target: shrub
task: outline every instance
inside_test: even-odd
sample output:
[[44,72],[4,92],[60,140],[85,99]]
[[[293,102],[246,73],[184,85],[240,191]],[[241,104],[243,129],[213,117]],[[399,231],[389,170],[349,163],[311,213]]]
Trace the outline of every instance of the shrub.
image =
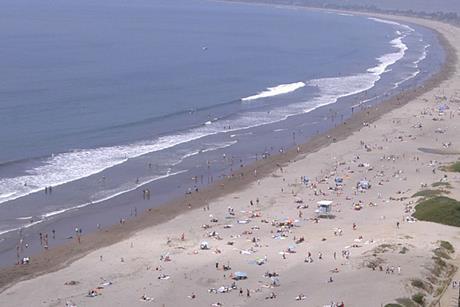
[[450,253],[453,253],[455,250],[453,246],[450,242],[442,240],[440,242],[440,246],[445,249]]
[[415,207],[414,217],[420,220],[434,222],[447,225],[460,227],[460,203],[454,199],[449,198],[444,196],[437,196],[432,198],[423,200]]
[[412,296],[412,300],[420,305],[423,305],[425,300],[424,297],[425,296],[421,293],[417,293]]
[[423,281],[419,279],[414,279],[413,281],[412,279],[411,285],[414,287],[421,289],[425,289],[425,287]]

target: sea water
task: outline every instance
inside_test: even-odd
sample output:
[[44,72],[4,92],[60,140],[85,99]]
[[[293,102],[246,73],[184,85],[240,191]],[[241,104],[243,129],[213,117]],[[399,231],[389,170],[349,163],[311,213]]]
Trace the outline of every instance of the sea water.
[[[191,0],[111,0],[52,1],[48,0],[5,0],[0,11],[0,67],[3,74],[0,85],[0,238],[15,237],[20,229],[38,229],[85,208],[117,199],[148,184],[171,186],[182,192],[189,188],[210,183],[210,178],[235,169],[240,163],[254,160],[256,153],[273,152],[306,140],[315,133],[332,127],[322,119],[332,111],[348,119],[352,108],[365,104],[371,104],[425,80],[440,67],[444,54],[434,33],[421,27],[382,19],[297,8]],[[222,155],[233,155],[232,162],[220,163]],[[53,186],[53,197],[44,196],[44,188]],[[211,163],[216,166],[210,172],[197,171]],[[112,210],[106,203],[104,210]]]

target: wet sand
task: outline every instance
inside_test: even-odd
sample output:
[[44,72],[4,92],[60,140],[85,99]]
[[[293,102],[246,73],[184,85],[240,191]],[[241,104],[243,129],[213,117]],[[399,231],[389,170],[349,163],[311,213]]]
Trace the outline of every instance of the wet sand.
[[[281,215],[284,210],[282,204],[292,203],[292,194],[273,190],[278,187],[286,185],[278,181],[274,183],[270,181],[283,178],[298,190],[299,172],[306,175],[313,174],[318,178],[324,175],[325,170],[331,169],[332,157],[337,154],[344,156],[352,154],[350,144],[356,144],[363,135],[374,140],[381,140],[381,134],[391,134],[392,125],[387,123],[389,118],[398,117],[399,109],[409,102],[410,112],[404,109],[400,117],[404,119],[410,114],[415,115],[423,107],[420,96],[433,98],[440,87],[453,95],[454,87],[459,84],[454,70],[457,64],[456,53],[451,46],[458,46],[457,36],[446,37],[450,43],[444,42],[448,56],[446,63],[441,72],[417,89],[412,89],[374,107],[355,113],[352,119],[322,135],[314,137],[307,143],[300,146],[300,153],[294,148],[285,153],[274,156],[247,166],[236,172],[234,178],[229,178],[216,183],[197,193],[176,199],[135,218],[129,219],[122,225],[116,225],[98,232],[84,235],[80,245],[75,240],[65,245],[53,248],[32,258],[30,264],[5,268],[0,271],[0,284],[3,291],[1,296],[12,298],[11,303],[21,304],[20,294],[30,287],[46,280],[55,281],[60,280],[52,272],[61,276],[73,276],[85,285],[84,279],[90,280],[91,271],[96,265],[99,276],[112,274],[119,262],[120,249],[126,248],[127,242],[134,242],[132,250],[127,253],[125,266],[122,270],[126,276],[132,276],[133,271],[139,271],[139,263],[132,259],[143,256],[143,250],[135,250],[139,245],[149,241],[149,236],[156,232],[159,236],[152,236],[151,256],[147,257],[152,267],[158,266],[157,256],[154,252],[160,253],[166,249],[174,249],[163,244],[161,240],[166,241],[167,233],[172,232],[174,246],[184,245],[178,253],[177,258],[184,261],[175,263],[175,274],[171,279],[181,279],[173,290],[186,296],[192,292],[195,286],[198,292],[209,284],[200,284],[200,275],[205,274],[208,278],[218,280],[222,277],[216,277],[199,272],[202,267],[212,266],[219,255],[207,255],[195,263],[186,260],[204,237],[199,235],[201,222],[208,220],[208,213],[202,209],[210,205],[214,215],[221,219],[226,210],[225,206],[237,202],[241,212],[247,209],[249,199],[254,200],[256,195],[265,189],[271,200],[265,208],[259,208],[263,213],[272,216],[277,212]],[[81,300],[78,296],[82,290],[79,286],[77,291],[70,296],[67,289],[61,293],[59,289],[52,293],[45,291],[40,294],[40,300],[44,306],[55,304],[58,295],[62,306],[64,297]],[[97,304],[109,305],[119,298],[115,293],[108,293],[92,301],[85,301],[83,305]],[[455,30],[457,35],[458,29],[438,23],[409,19],[440,30],[443,35]],[[284,268],[280,265],[275,266],[285,274],[296,276],[294,269],[304,261],[294,261]],[[106,259],[113,255],[109,266],[99,266],[95,260],[102,253]],[[381,128],[363,132],[363,122],[374,123],[379,127],[385,127],[387,131]],[[160,291],[155,297],[163,298],[163,305],[169,306],[166,292],[170,285]],[[184,244],[176,240],[181,231],[177,225],[186,225],[184,232],[186,239]],[[271,236],[270,229],[264,229],[258,236],[264,241],[269,241]],[[259,301],[257,293],[253,293],[255,302],[249,298],[240,304],[262,304],[264,300]],[[145,288],[145,276],[141,276],[134,282],[139,289]],[[240,255],[227,256],[228,261],[238,263]],[[198,306],[209,305],[206,298],[206,304],[198,300],[189,300]],[[131,277],[125,279],[121,276],[116,284],[128,283]],[[188,284],[183,281],[188,274],[195,276]],[[225,250],[224,242],[216,243],[212,241],[211,245],[219,245],[220,249]],[[378,155],[394,154],[393,147],[390,152],[383,150]],[[343,217],[349,224],[352,219],[347,212]],[[311,232],[319,235],[327,230],[323,228]],[[309,160],[319,162],[323,160],[323,164],[310,165]],[[291,208],[290,212],[282,215],[296,214],[297,210]],[[310,209],[314,206],[314,198],[310,198]],[[276,289],[277,293],[287,291],[281,287]],[[283,298],[284,304],[296,303]],[[277,251],[270,248],[271,258]],[[280,300],[269,301],[280,305]],[[443,85],[445,80],[449,81],[451,85]],[[433,148],[439,144],[426,144]],[[446,235],[456,231],[448,229]],[[357,165],[351,166],[358,173]],[[23,284],[18,281],[31,279]],[[280,174],[280,166],[286,169]],[[181,298],[177,300],[179,305],[183,303]],[[361,282],[365,282],[368,277],[364,276]],[[5,291],[12,283],[16,285]],[[418,235],[415,229],[411,235]],[[393,288],[388,294],[395,294]],[[43,297],[50,298],[43,303]],[[306,214],[310,217],[314,214],[310,212]],[[373,231],[366,229],[367,235]],[[257,188],[259,179],[261,188]],[[424,223],[417,222],[418,227]],[[253,174],[257,169],[257,177]],[[340,250],[335,244],[333,248]],[[302,227],[312,227],[306,224]],[[36,279],[31,278],[44,275]],[[204,297],[201,292],[199,298]],[[452,158],[446,155],[445,159]],[[140,262],[149,262],[144,259]],[[391,190],[385,192],[392,194]]]

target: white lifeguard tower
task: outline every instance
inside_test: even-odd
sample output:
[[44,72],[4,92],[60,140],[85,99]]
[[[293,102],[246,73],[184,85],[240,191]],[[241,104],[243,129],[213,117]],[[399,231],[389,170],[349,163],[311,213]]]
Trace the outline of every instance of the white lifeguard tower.
[[318,208],[315,210],[317,217],[322,218],[329,218],[333,217],[332,212],[332,205],[333,201],[326,200],[322,200],[317,202]]

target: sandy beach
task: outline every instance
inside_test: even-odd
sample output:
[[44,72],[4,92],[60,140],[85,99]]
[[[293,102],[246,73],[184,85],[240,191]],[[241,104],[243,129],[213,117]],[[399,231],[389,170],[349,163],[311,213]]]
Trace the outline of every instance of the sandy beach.
[[[411,216],[417,200],[413,194],[441,180],[450,183],[449,197],[460,200],[460,176],[439,168],[459,159],[460,147],[458,136],[460,109],[460,84],[458,56],[460,43],[460,29],[440,22],[400,17],[390,17],[435,29],[443,38],[449,55],[445,69],[421,87],[404,93],[372,108],[360,111],[349,121],[297,148],[243,168],[233,176],[203,190],[152,210],[136,218],[96,233],[82,236],[80,244],[76,240],[33,257],[30,263],[0,270],[0,306],[145,306],[379,306],[409,298],[421,291],[412,284],[417,279],[426,285],[425,301],[427,305],[455,306],[458,289],[451,287],[451,280],[460,280],[458,254],[460,247],[460,231],[455,227],[414,220]],[[432,273],[437,264],[432,255],[442,240],[450,242],[456,250],[445,269],[434,277]],[[331,202],[331,218],[316,218],[319,201]],[[439,105],[445,106],[441,113]]]

